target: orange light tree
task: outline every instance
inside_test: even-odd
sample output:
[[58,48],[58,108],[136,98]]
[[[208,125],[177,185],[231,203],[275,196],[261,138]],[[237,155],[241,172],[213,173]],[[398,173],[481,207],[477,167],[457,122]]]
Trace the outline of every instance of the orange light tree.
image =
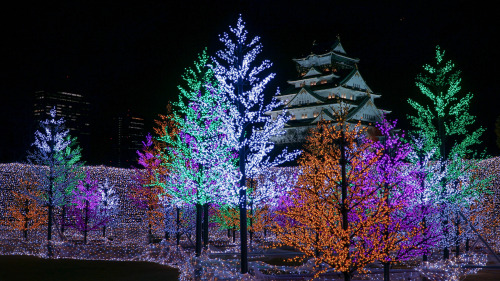
[[161,144],[154,141],[152,136],[148,134],[143,145],[142,151],[137,151],[139,156],[138,161],[143,168],[144,169],[138,171],[136,180],[137,184],[133,189],[132,198],[138,207],[145,209],[145,220],[148,226],[148,242],[153,243],[153,231],[164,228],[164,219],[165,215],[163,209],[162,203],[160,200],[160,195],[164,193],[164,189],[159,185],[153,183],[157,183],[157,175],[165,175],[165,172],[161,164],[161,159],[159,159],[158,155]]
[[[160,199],[160,195],[166,192],[160,185],[155,184],[158,180],[167,175],[167,171],[162,163],[162,158],[158,156],[161,150],[166,147],[166,143],[162,142],[148,134],[145,141],[141,151],[137,151],[139,164],[143,169],[139,170],[135,179],[137,184],[133,188],[131,195],[133,202],[140,208],[145,209],[145,221],[148,226],[148,242],[153,243],[153,232],[162,228],[166,229],[165,224],[165,212]],[[172,117],[172,106],[167,104],[167,115],[159,114],[155,122],[157,126],[153,128],[157,137],[163,137],[167,134],[166,127],[171,135],[177,134],[177,129]],[[168,232],[165,230],[165,238],[168,238]]]
[[[284,210],[278,212],[281,217],[274,226],[282,245],[289,245],[303,252],[306,257],[314,257],[316,266],[325,263],[344,274],[344,280],[350,280],[356,271],[363,271],[366,265],[381,259],[385,248],[380,239],[389,222],[383,214],[388,213],[388,207],[376,193],[380,191],[375,184],[372,175],[373,166],[381,155],[381,151],[372,147],[371,141],[365,138],[365,130],[360,123],[353,125],[346,122],[346,109],[338,113],[336,122],[321,121],[306,140],[305,149],[299,161],[299,166],[301,170],[296,189],[289,193]],[[324,268],[317,271],[315,277],[328,269]]]
[[28,231],[38,229],[38,228],[47,224],[47,211],[45,207],[41,206],[36,198],[40,197],[42,195],[38,188],[38,182],[35,181],[34,177],[30,177],[31,180],[19,179],[19,190],[12,190],[13,200],[12,204],[7,209],[6,217],[11,217],[11,220],[7,220],[7,224],[12,228],[16,230],[22,231],[25,240],[28,240]]

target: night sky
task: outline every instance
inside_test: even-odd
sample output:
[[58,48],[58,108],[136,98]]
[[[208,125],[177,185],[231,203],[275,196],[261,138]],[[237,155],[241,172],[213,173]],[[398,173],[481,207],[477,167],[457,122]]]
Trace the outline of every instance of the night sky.
[[33,137],[31,97],[36,90],[46,90],[74,92],[84,94],[92,104],[93,154],[85,156],[90,164],[105,163],[99,156],[99,145],[113,116],[128,109],[145,117],[148,123],[147,130],[151,131],[152,121],[158,113],[164,113],[166,102],[177,100],[177,87],[185,67],[189,67],[205,46],[212,55],[219,48],[218,35],[228,30],[228,25],[235,25],[240,12],[246,22],[249,33],[261,37],[264,48],[261,58],[270,59],[274,64],[271,70],[278,75],[267,89],[267,95],[275,94],[276,87],[287,88],[286,81],[297,77],[292,58],[299,58],[310,53],[312,42],[332,43],[339,34],[347,54],[360,59],[359,70],[373,91],[383,96],[375,102],[378,107],[392,111],[390,118],[399,119],[402,129],[408,129],[406,114],[413,113],[407,102],[408,97],[420,98],[414,80],[423,64],[434,62],[435,45],[440,45],[462,70],[463,90],[474,93],[471,112],[478,117],[476,124],[488,129],[482,139],[490,154],[498,155],[499,151],[495,144],[494,121],[500,113],[498,109],[497,45],[493,43],[498,35],[498,15],[496,9],[475,1],[476,6],[455,1],[415,1],[411,3],[379,4],[377,0],[366,4],[331,1],[185,1],[172,4],[165,1],[143,1],[135,6],[121,3],[91,5],[83,1],[69,1],[62,4],[20,4],[16,7],[4,8],[0,19],[1,41],[0,122],[3,131],[0,140],[0,162],[23,161]]

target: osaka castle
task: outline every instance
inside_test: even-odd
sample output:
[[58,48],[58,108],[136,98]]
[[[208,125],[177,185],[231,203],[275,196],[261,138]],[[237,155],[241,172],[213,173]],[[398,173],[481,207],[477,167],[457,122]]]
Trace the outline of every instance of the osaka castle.
[[316,123],[321,120],[335,120],[334,114],[343,106],[348,109],[348,122],[353,123],[361,122],[363,126],[370,126],[381,120],[382,115],[390,112],[376,107],[375,100],[382,95],[374,93],[364,80],[358,68],[359,59],[348,56],[338,38],[327,52],[312,53],[305,57],[294,60],[298,74],[298,79],[287,81],[289,88],[277,94],[276,98],[282,101],[283,106],[267,113],[274,118],[281,112],[282,108],[286,108],[291,117],[285,128],[285,134],[273,140],[276,144],[296,144],[303,143],[310,129],[316,127]]

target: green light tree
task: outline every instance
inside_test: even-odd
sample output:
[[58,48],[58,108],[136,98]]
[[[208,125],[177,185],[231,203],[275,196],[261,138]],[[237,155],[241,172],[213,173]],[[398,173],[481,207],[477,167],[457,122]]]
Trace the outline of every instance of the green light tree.
[[[453,196],[447,196],[454,191],[449,190],[451,185],[457,187],[463,170],[474,169],[475,161],[462,162],[464,158],[469,158],[476,156],[472,146],[482,143],[479,139],[485,129],[479,126],[470,131],[466,128],[474,124],[476,118],[469,113],[470,103],[473,97],[472,93],[462,94],[460,70],[456,70],[453,61],[444,59],[445,51],[436,46],[436,61],[435,65],[426,64],[423,66],[424,72],[417,75],[416,80],[416,85],[420,91],[427,99],[427,103],[422,104],[412,99],[408,99],[409,104],[417,111],[415,116],[409,115],[411,123],[424,137],[425,141],[423,147],[424,152],[436,149],[434,156],[436,160],[441,160],[446,164],[441,168],[448,171],[439,184],[441,191],[441,204],[448,204],[446,210],[451,205],[456,205],[464,204],[478,195],[483,189],[471,183],[467,184],[467,190]],[[449,215],[443,212],[442,217],[445,237],[450,238],[448,231]],[[444,245],[444,259],[449,258],[449,242]],[[456,235],[456,252],[459,253],[458,235]],[[458,211],[455,217],[459,218]],[[460,223],[458,218],[456,224]]]
[[[421,104],[412,99],[408,99],[409,104],[418,112],[415,116],[410,115],[408,116],[413,126],[422,131],[426,138],[425,150],[429,151],[435,147],[439,148],[435,155],[436,158],[441,158],[447,159],[451,156],[456,155],[461,158],[469,156],[473,153],[471,146],[481,142],[479,139],[486,129],[479,127],[470,132],[466,128],[474,123],[475,119],[469,112],[470,103],[473,96],[471,92],[461,96],[461,85],[460,70],[455,70],[455,64],[450,60],[444,60],[445,50],[441,51],[440,47],[436,46],[436,65],[431,65],[427,64],[423,66],[424,72],[418,75],[416,79],[416,85],[424,96],[428,97],[428,103]],[[451,148],[446,148],[449,143],[452,143]]]
[[205,224],[204,239],[206,244],[208,237],[208,204],[219,199],[215,197],[223,186],[233,183],[237,177],[236,160],[237,155],[232,147],[228,146],[224,132],[224,125],[220,116],[225,113],[227,107],[221,93],[217,91],[216,82],[212,69],[207,66],[209,58],[204,50],[198,57],[192,68],[188,68],[182,77],[186,85],[178,87],[180,92],[179,102],[173,104],[176,109],[173,113],[173,119],[178,126],[179,132],[173,136],[167,133],[157,140],[167,144],[161,153],[162,163],[169,172],[165,182],[158,182],[159,186],[163,187],[171,202],[178,206],[182,203],[196,205],[196,247],[195,252],[198,257],[201,253],[202,223],[202,213],[205,208]]

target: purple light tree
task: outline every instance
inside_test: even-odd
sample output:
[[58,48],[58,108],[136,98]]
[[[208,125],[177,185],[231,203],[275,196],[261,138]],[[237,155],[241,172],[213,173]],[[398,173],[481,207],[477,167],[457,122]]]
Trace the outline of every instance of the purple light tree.
[[436,221],[430,221],[425,224],[425,218],[436,211],[435,204],[421,200],[421,195],[424,191],[425,186],[419,181],[423,180],[420,163],[416,165],[408,165],[407,159],[413,152],[411,145],[403,141],[404,135],[396,130],[396,121],[392,122],[384,118],[376,127],[380,133],[380,139],[372,145],[374,149],[382,151],[382,155],[375,164],[375,182],[380,190],[379,195],[383,198],[388,210],[383,216],[387,223],[382,229],[382,233],[378,233],[385,249],[381,261],[384,265],[384,280],[389,281],[389,271],[390,263],[411,259],[416,256],[428,253],[429,249],[434,247],[441,237],[439,225]]
[[85,179],[79,183],[74,192],[72,201],[73,205],[69,208],[68,212],[72,220],[71,227],[83,233],[83,243],[87,244],[87,235],[89,231],[97,230],[105,225],[109,219],[104,209],[101,208],[101,203],[102,195],[99,189],[97,180],[93,180],[88,171],[85,178]]

